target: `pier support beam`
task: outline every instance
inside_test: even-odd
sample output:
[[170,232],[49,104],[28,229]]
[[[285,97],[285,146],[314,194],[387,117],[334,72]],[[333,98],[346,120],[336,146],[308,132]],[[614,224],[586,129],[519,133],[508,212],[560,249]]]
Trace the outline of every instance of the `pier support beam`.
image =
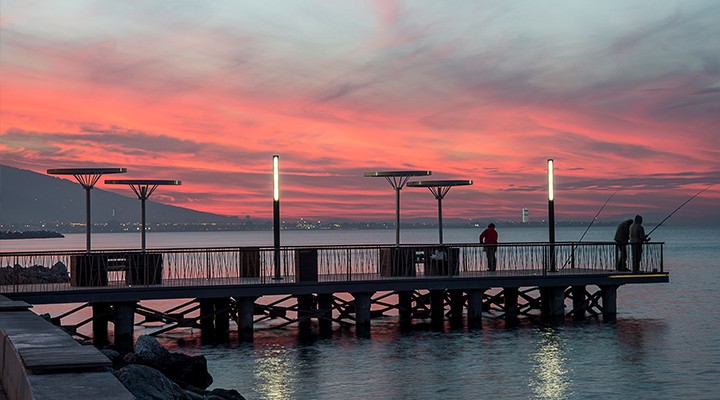
[[214,318],[215,328],[215,340],[221,342],[227,342],[229,339],[229,327],[230,317],[229,313],[230,309],[230,298],[216,298],[213,303],[215,314]]
[[612,320],[616,319],[617,309],[617,285],[610,285],[608,286],[600,286],[602,301],[603,315],[603,319]]
[[91,303],[93,318],[92,323],[93,343],[96,347],[101,348],[108,344],[108,325],[113,316],[112,308],[110,303]]
[[229,298],[223,297],[218,298],[206,298],[198,300],[200,308],[200,317],[199,322],[201,329],[201,339],[206,342],[226,342],[229,338],[230,302]]
[[573,305],[573,313],[572,317],[576,320],[580,320],[585,319],[587,309],[586,290],[586,286],[573,286],[571,290],[572,291]]
[[371,314],[370,310],[371,306],[371,299],[374,292],[360,292],[351,294],[354,298],[355,308],[356,330],[356,335],[359,337],[370,337],[371,318]]
[[441,331],[444,329],[445,305],[445,290],[430,290],[430,297],[431,305],[430,309],[431,313],[431,329],[437,331]]
[[214,299],[199,299],[199,311],[200,313],[199,322],[201,330],[201,340],[206,342],[208,341],[212,341],[215,335],[215,331],[214,316],[215,310],[214,303]]
[[237,311],[238,340],[242,342],[253,342],[253,337],[254,309],[256,297],[234,297]]
[[505,321],[507,325],[517,325],[519,321],[518,317],[519,313],[518,300],[518,287],[507,287],[503,288],[504,306],[505,317]]
[[543,318],[553,320],[559,320],[564,318],[565,309],[564,300],[565,287],[543,287],[541,290],[541,311]]
[[317,294],[318,310],[318,321],[320,333],[322,335],[328,335],[332,333],[332,328],[333,294]]
[[400,324],[402,328],[409,327],[412,323],[412,296],[413,292],[409,291],[397,291],[398,301],[398,310],[399,314]]
[[468,307],[468,328],[482,328],[482,322],[483,300],[486,289],[476,289],[467,291]]
[[306,295],[300,295],[296,296],[297,300],[297,309],[298,327],[300,335],[306,334],[310,332],[312,324],[311,317],[315,315],[315,309],[314,298],[312,294],[308,294]]
[[134,319],[137,302],[119,302],[113,304],[114,338],[114,343],[120,352],[129,352],[133,350],[134,344]]
[[463,324],[464,297],[462,290],[449,290],[450,306],[450,322],[451,328],[462,328]]

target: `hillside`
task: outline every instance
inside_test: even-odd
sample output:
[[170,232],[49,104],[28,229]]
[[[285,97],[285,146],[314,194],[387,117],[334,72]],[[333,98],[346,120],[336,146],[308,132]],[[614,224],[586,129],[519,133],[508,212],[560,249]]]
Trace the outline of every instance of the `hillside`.
[[[2,165],[0,165],[0,223],[7,224],[19,223],[36,224],[44,222],[60,222],[65,223],[85,221],[85,192],[77,182]],[[127,197],[96,188],[91,191],[91,217],[94,224],[117,222],[140,221],[140,202],[128,187]],[[238,222],[237,218],[229,217],[162,204],[147,200],[147,223],[159,223]]]

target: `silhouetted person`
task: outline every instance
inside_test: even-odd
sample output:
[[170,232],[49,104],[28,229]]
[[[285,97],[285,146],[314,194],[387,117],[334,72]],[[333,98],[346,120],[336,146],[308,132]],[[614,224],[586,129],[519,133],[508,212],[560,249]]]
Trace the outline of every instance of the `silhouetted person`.
[[619,271],[625,271],[629,270],[627,267],[627,246],[630,236],[630,227],[633,223],[633,219],[629,219],[619,224],[616,231],[614,239],[616,243],[616,269]]
[[633,223],[630,227],[630,239],[632,254],[632,260],[633,272],[640,272],[640,267],[643,249],[643,243],[648,241],[651,239],[646,236],[644,229],[642,225],[643,220],[640,215],[636,215]]
[[480,234],[479,239],[480,243],[484,245],[484,250],[486,254],[488,262],[488,271],[495,271],[497,262],[496,257],[497,246],[498,240],[498,234],[493,223],[490,223],[487,228]]

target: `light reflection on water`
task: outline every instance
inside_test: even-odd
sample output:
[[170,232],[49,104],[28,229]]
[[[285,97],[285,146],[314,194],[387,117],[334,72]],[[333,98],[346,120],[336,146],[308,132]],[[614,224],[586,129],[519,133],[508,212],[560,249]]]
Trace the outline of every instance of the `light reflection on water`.
[[540,340],[537,344],[537,349],[531,357],[534,364],[530,381],[530,386],[535,394],[534,398],[545,399],[566,399],[572,392],[572,382],[569,378],[569,372],[566,367],[565,348],[566,344],[553,328],[546,328],[541,330]]
[[[516,328],[505,328],[503,323],[489,321],[481,331],[449,330],[434,333],[421,324],[409,331],[400,331],[395,320],[391,318],[374,322],[372,339],[357,339],[351,330],[334,332],[332,338],[324,339],[317,337],[300,339],[295,331],[259,331],[255,343],[192,347],[186,341],[184,349],[204,354],[215,380],[213,387],[236,388],[249,399],[355,399],[454,398],[463,399],[486,398],[526,398],[549,399],[584,398],[645,398],[648,393],[658,393],[671,397],[685,393],[702,393],[702,388],[679,387],[676,382],[684,380],[683,371],[674,371],[675,360],[667,359],[657,350],[667,344],[661,339],[668,329],[661,320],[620,319],[613,323],[592,320],[549,326],[536,321],[528,321]],[[664,375],[673,377],[665,380],[657,378]]]

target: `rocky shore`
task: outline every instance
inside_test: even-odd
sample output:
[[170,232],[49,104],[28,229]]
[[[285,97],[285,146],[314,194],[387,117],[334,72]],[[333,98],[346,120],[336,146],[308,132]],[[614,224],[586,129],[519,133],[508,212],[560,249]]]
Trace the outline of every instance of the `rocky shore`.
[[0,231],[0,240],[26,239],[49,238],[64,238],[65,236],[58,232],[41,230],[43,231]]
[[235,390],[216,389],[207,390],[214,380],[207,370],[207,362],[204,356],[190,356],[180,353],[170,352],[154,338],[145,334],[137,338],[134,352],[122,354],[110,346],[100,351],[113,362],[112,372],[118,379],[137,399],[146,400],[245,400],[243,396]]
[[23,267],[19,265],[0,267],[0,285],[17,284],[61,283],[69,282],[69,276],[67,266],[61,262],[57,262],[56,264],[49,268],[39,265],[34,265],[27,267]]

